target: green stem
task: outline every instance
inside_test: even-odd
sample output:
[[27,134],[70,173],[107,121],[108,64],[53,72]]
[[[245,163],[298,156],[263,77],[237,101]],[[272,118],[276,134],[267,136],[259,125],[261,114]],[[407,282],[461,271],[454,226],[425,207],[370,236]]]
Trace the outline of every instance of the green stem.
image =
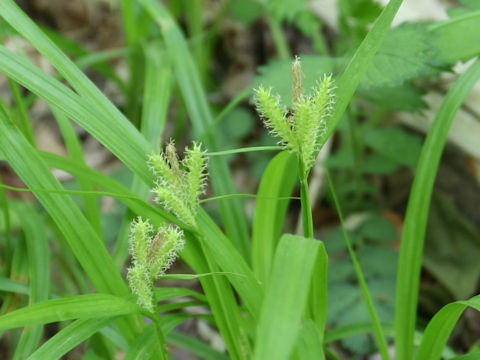
[[166,341],[165,336],[161,327],[160,318],[159,316],[152,316],[153,321],[156,329],[159,348],[160,348],[160,359],[158,360],[169,360],[170,358],[168,350],[166,345]]
[[299,159],[300,184],[301,194],[301,208],[303,228],[304,237],[309,238],[314,238],[313,220],[312,213],[312,209],[308,184],[308,181],[306,173],[304,170],[304,166],[301,160]]
[[333,200],[335,204],[348,250],[357,275],[358,280],[367,304],[368,309],[371,317],[374,333],[378,344],[379,350],[383,360],[390,360],[390,357],[384,332],[382,327],[370,293],[362,270],[355,253],[345,226],[343,216],[333,184],[328,170],[326,168],[326,174]]
[[286,39],[280,24],[279,22],[271,17],[269,17],[268,20],[269,25],[272,36],[280,59],[287,60],[291,58],[290,50]]

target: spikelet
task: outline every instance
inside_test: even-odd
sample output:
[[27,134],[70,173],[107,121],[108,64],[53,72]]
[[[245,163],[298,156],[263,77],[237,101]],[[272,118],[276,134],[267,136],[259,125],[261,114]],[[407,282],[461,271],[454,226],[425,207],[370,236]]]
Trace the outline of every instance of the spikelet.
[[201,149],[201,145],[194,142],[192,148],[186,148],[186,156],[183,161],[183,164],[187,171],[185,175],[185,179],[187,192],[187,203],[191,209],[196,209],[199,203],[199,197],[204,194],[206,182],[206,174],[205,170],[207,165],[203,150]]
[[177,189],[160,185],[155,188],[151,191],[156,195],[156,201],[160,204],[168,211],[172,213],[179,218],[183,222],[192,226],[196,226],[195,213],[188,205],[186,201],[186,196],[185,191],[177,191]]
[[165,228],[161,228],[153,240],[151,250],[149,257],[149,270],[152,278],[157,278],[165,274],[165,273],[171,266],[178,256],[179,252],[183,249],[185,242],[183,236],[183,232],[175,226],[171,225]]
[[129,241],[130,245],[130,252],[135,262],[140,263],[146,263],[148,255],[148,249],[150,244],[151,234],[153,228],[148,220],[144,221],[139,217],[132,222],[130,230],[130,237]]
[[175,187],[178,181],[177,177],[174,174],[171,170],[170,165],[167,159],[163,154],[158,154],[156,153],[149,156],[148,161],[149,168],[156,177],[157,184],[161,184],[165,186],[170,186]]
[[153,311],[153,286],[150,277],[149,273],[145,266],[137,263],[133,267],[129,269],[127,277],[129,285],[133,293],[137,295],[137,303],[142,307],[151,312]]
[[200,196],[205,192],[206,174],[206,159],[200,143],[193,143],[192,148],[185,148],[186,155],[183,161],[179,162],[173,141],[170,141],[166,146],[164,154],[155,154],[150,156],[149,163],[152,170],[157,177],[156,182],[156,187],[151,191],[156,195],[155,200],[185,223],[195,227],[196,223],[195,218]]
[[277,95],[273,95],[270,88],[266,89],[261,86],[255,90],[255,100],[257,111],[264,119],[264,123],[267,129],[275,136],[280,138],[280,144],[286,148],[290,149],[292,142],[292,131],[291,124],[287,118],[287,108],[280,103],[280,97]]
[[303,165],[304,172],[302,176],[307,177],[315,161],[315,155],[325,143],[327,126],[326,120],[334,100],[333,88],[333,80],[331,76],[325,76],[312,90],[312,95],[304,94],[303,81],[304,75],[301,69],[300,60],[297,56],[292,66],[292,81],[293,115],[287,116],[286,107],[280,103],[279,97],[271,94],[272,90],[261,87],[255,90],[255,100],[258,113],[265,118],[264,123],[271,133],[281,138],[281,143],[285,149],[295,153]]
[[138,304],[149,311],[153,311],[153,282],[166,272],[177,258],[179,253],[183,248],[185,243],[183,233],[178,227],[172,225],[160,227],[155,237],[152,238],[152,227],[148,221],[143,221],[140,217],[131,224],[130,249],[133,259],[133,265],[128,271],[127,277],[129,285],[133,293],[137,295],[137,300]]

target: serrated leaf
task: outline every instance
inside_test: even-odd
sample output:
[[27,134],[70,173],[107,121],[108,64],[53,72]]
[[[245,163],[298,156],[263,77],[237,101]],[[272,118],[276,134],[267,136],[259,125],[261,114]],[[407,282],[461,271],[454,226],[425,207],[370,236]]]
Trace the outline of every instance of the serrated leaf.
[[391,86],[400,84],[405,80],[414,78],[428,69],[428,60],[433,53],[428,42],[428,33],[423,25],[415,24],[405,24],[397,27],[390,31],[386,36],[382,45],[373,59],[361,83],[361,87],[366,87]]
[[359,229],[359,234],[371,240],[379,241],[383,241],[390,242],[395,240],[397,236],[397,232],[395,227],[393,223],[388,219],[380,215],[374,215],[365,220],[361,225]]
[[480,10],[475,10],[446,21],[433,24],[429,28],[429,32],[431,36],[431,44],[438,50],[434,60],[436,65],[449,65],[461,60],[465,61],[479,54],[480,52],[480,43],[478,40],[480,37]]
[[480,272],[480,264],[478,260],[480,253],[480,237],[476,228],[460,213],[451,199],[442,194],[438,194],[433,197],[427,228],[426,244],[423,261],[424,267],[442,284],[453,294],[455,299],[463,299],[471,295],[476,291]]
[[392,127],[390,128],[373,128],[368,130],[363,133],[362,138],[365,144],[377,151],[379,153],[405,166],[415,166],[420,155],[422,141],[420,136],[410,133],[398,127]]
[[371,102],[379,106],[390,109],[395,110],[412,112],[416,112],[427,107],[426,103],[422,98],[425,92],[411,84],[406,83],[398,86],[384,86],[365,88],[360,88],[359,91],[361,95]]

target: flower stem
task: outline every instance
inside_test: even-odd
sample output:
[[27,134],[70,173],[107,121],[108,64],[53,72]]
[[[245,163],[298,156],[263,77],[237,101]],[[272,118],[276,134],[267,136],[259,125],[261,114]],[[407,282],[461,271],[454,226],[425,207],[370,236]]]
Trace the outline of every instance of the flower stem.
[[152,319],[155,325],[158,341],[158,345],[160,349],[160,353],[159,355],[161,356],[160,360],[170,360],[170,358],[168,350],[166,345],[166,341],[161,325],[159,316],[153,316]]
[[301,206],[303,229],[304,237],[309,238],[314,238],[313,221],[312,213],[312,209],[308,184],[307,174],[304,170],[304,165],[299,157],[300,186],[301,191],[300,195],[301,199]]

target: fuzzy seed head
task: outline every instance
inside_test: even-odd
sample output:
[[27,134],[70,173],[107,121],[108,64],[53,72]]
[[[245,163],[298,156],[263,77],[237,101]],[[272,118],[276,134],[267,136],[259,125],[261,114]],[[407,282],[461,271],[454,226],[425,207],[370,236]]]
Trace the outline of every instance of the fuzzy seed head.
[[173,187],[177,185],[178,180],[177,176],[171,170],[169,162],[164,154],[153,154],[149,156],[148,163],[149,167],[153,173],[157,177],[156,182]]
[[152,284],[149,273],[145,266],[140,264],[136,264],[128,270],[127,279],[130,287],[133,293],[137,295],[137,303],[142,307],[151,312],[153,312],[153,295]]
[[255,90],[255,100],[257,111],[264,120],[265,127],[275,136],[279,137],[281,139],[280,144],[286,148],[290,148],[292,141],[292,131],[291,124],[287,118],[287,110],[285,106],[280,103],[280,99],[278,95],[273,95],[271,89],[266,89],[261,86]]
[[293,101],[294,103],[300,100],[300,99],[303,95],[304,91],[303,84],[303,79],[305,76],[302,70],[301,65],[300,59],[297,55],[292,65],[292,91]]
[[157,278],[165,274],[165,273],[171,266],[178,256],[179,252],[183,249],[185,241],[183,236],[183,232],[176,226],[171,225],[160,229],[151,244],[155,244],[152,248],[149,258],[149,270],[152,277]]
[[153,191],[156,196],[156,201],[163,206],[166,210],[171,212],[177,216],[181,220],[187,224],[192,226],[196,226],[195,218],[191,208],[188,205],[185,198],[185,192],[179,192],[174,189],[169,188],[162,185],[158,185]]
[[258,113],[265,118],[265,125],[275,135],[281,138],[281,143],[287,151],[295,152],[303,165],[304,172],[303,177],[307,176],[315,161],[315,155],[326,142],[327,119],[334,101],[333,87],[333,80],[331,76],[325,76],[312,90],[312,95],[304,94],[303,83],[304,73],[302,72],[300,60],[297,56],[292,66],[292,75],[293,115],[288,117],[286,107],[281,105],[279,97],[272,95],[271,89],[260,87],[255,91],[255,101]]
[[148,255],[148,250],[150,243],[151,234],[153,230],[153,228],[148,220],[144,221],[139,217],[132,222],[130,230],[130,236],[129,240],[130,246],[130,252],[135,262],[142,264],[146,263]]
[[171,139],[167,144],[165,148],[165,155],[168,160],[172,172],[176,177],[177,179],[182,177],[182,172],[180,169],[180,167],[176,150],[175,144],[173,139]]
[[199,203],[199,197],[204,194],[206,181],[206,172],[205,172],[207,164],[201,145],[194,142],[192,148],[186,148],[186,156],[183,162],[183,164],[186,169],[185,180],[186,184],[185,188],[187,189],[186,199],[189,206],[194,212]]

